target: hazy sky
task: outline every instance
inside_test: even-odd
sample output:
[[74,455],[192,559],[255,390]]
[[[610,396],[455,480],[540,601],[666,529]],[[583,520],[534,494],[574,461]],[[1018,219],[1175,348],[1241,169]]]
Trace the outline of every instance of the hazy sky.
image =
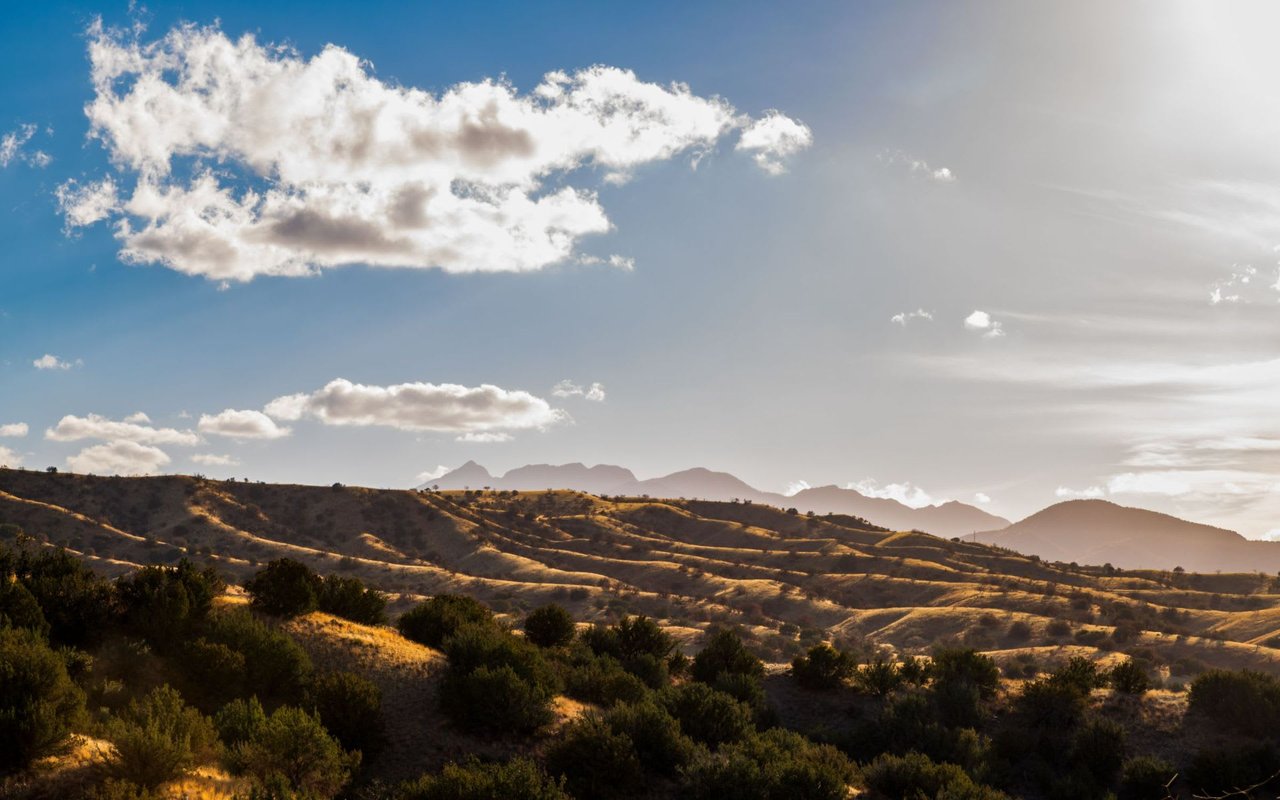
[[1102,496],[1262,536],[1280,530],[1280,125],[1278,6],[1264,3],[888,3],[712,4],[367,4],[357,13],[317,3],[186,2],[131,12],[125,4],[25,4],[4,10],[0,47],[0,462],[102,473],[191,472],[277,481],[409,486],[422,474],[474,458],[497,472],[528,462],[620,463],[647,477],[695,465],[727,470],[766,490],[837,482],[919,503],[957,498],[1015,518],[1069,496]]

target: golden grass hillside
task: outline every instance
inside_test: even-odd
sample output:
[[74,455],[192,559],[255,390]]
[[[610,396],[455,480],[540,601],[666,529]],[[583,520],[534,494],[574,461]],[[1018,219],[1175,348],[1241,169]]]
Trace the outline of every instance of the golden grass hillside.
[[945,641],[973,646],[1008,661],[1034,653],[1044,658],[1083,652],[1103,660],[1120,651],[1144,655],[1177,679],[1209,666],[1264,669],[1280,667],[1280,584],[1261,574],[1202,575],[1110,570],[1048,563],[998,548],[911,532],[884,532],[848,516],[809,517],[746,503],[596,497],[574,492],[423,492],[218,481],[196,477],[112,478],[0,469],[0,523],[11,523],[51,545],[66,547],[108,574],[185,557],[214,564],[233,579],[243,579],[272,558],[294,557],[322,573],[348,573],[392,595],[397,609],[437,592],[467,593],[511,616],[546,602],[560,602],[580,620],[607,620],[628,612],[654,616],[690,641],[711,624],[741,625],[761,651],[783,661],[806,643],[826,638],[912,653]]

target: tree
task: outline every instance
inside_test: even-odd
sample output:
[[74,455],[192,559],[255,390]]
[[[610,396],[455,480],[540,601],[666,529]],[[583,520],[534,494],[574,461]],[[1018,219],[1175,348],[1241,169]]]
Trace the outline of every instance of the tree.
[[30,630],[42,638],[47,637],[50,627],[37,600],[25,586],[0,570],[0,628],[10,627]]
[[905,679],[899,670],[896,664],[878,656],[873,662],[862,666],[857,670],[854,676],[855,683],[860,690],[868,694],[879,697],[883,697],[897,690],[905,683]]
[[315,611],[318,607],[318,597],[322,579],[303,563],[287,558],[281,558],[270,562],[244,585],[254,609],[267,614],[288,618]]
[[692,679],[705,683],[713,683],[724,673],[740,674],[762,679],[764,670],[762,662],[746,649],[739,634],[735,630],[721,629],[712,634],[708,642],[694,658],[691,670]]
[[191,562],[184,558],[174,567],[148,566],[116,581],[116,590],[122,609],[123,621],[127,629],[144,638],[155,647],[166,649],[181,642],[199,625],[206,621],[212,609],[214,599],[226,586],[211,567],[198,571]]
[[1151,680],[1146,670],[1133,660],[1129,659],[1122,662],[1113,667],[1108,676],[1108,681],[1115,690],[1124,694],[1133,695],[1142,695],[1151,687]]
[[250,739],[236,746],[233,751],[233,761],[242,770],[253,776],[263,785],[283,782],[293,791],[304,797],[325,799],[334,797],[348,781],[352,771],[360,762],[359,754],[345,754],[338,743],[325,729],[318,717],[295,707],[284,706],[273,712],[258,728]]
[[691,761],[697,748],[691,739],[682,733],[678,722],[665,708],[649,700],[636,703],[621,704],[606,712],[604,719],[611,730],[629,739],[642,766],[647,770],[664,775],[673,776]]
[[178,692],[166,685],[155,690],[141,699],[132,701],[121,714],[108,721],[105,733],[115,749],[107,762],[107,771],[115,777],[150,789],[183,775],[201,760],[212,756],[217,737],[213,724],[195,709],[187,706]]
[[682,732],[693,739],[713,747],[728,742],[738,741],[747,736],[753,729],[753,715],[750,707],[727,694],[716,690],[703,683],[688,683],[667,688],[658,694],[658,701],[680,724]]
[[523,757],[500,763],[481,763],[473,757],[462,764],[453,763],[446,765],[440,773],[424,776],[401,787],[397,795],[398,800],[493,800],[498,797],[507,800],[572,800],[563,788],[563,780],[553,780],[533,761]]
[[43,639],[29,629],[0,629],[0,775],[27,768],[34,760],[61,752],[66,746],[73,726],[83,718],[85,697],[68,676],[64,659],[54,652]]
[[852,675],[856,665],[854,659],[848,654],[837,649],[826,643],[820,643],[810,648],[806,654],[798,656],[793,660],[791,669],[792,675],[801,687],[814,691],[832,691],[838,688]]
[[221,645],[243,656],[244,673],[211,674],[208,679],[219,683],[220,690],[233,696],[237,691],[250,690],[270,709],[282,704],[299,702],[312,670],[310,658],[294,640],[284,633],[272,629],[244,609],[216,614],[211,618],[207,633],[207,640]]
[[49,624],[49,638],[54,644],[80,647],[96,643],[110,628],[118,612],[118,601],[113,585],[89,570],[80,560],[62,549],[35,553],[22,549],[14,560],[14,574],[36,600]]
[[321,579],[317,595],[317,601],[319,610],[359,623],[369,625],[380,625],[386,623],[386,613],[387,597],[382,593],[367,587],[359,579],[334,575],[330,575]]
[[526,618],[524,625],[526,639],[541,647],[554,647],[566,645],[572,641],[576,632],[575,622],[567,610],[556,604],[548,604],[533,610]]
[[564,776],[567,788],[573,797],[609,799],[634,796],[642,784],[642,765],[628,736],[615,732],[599,715],[589,714],[570,725],[559,740],[552,744],[545,757],[550,774]]
[[385,742],[382,708],[382,694],[377,685],[359,675],[349,672],[333,672],[320,675],[313,681],[308,693],[311,706],[325,727],[339,742],[346,751],[361,751],[366,761],[380,750]]
[[465,626],[472,625],[493,625],[493,613],[482,604],[472,598],[459,595],[441,594],[423,602],[400,617],[397,624],[402,635],[411,640],[435,648],[442,647],[446,639]]

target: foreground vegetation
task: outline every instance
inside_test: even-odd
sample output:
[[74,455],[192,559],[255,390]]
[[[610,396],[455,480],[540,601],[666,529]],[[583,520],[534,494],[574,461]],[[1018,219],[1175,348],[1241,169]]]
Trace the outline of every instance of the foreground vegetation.
[[387,743],[384,720],[401,701],[358,672],[317,668],[285,621],[322,612],[366,626],[385,623],[386,597],[349,577],[318,575],[299,562],[283,559],[266,564],[245,583],[245,603],[234,603],[220,574],[189,563],[145,567],[110,582],[64,551],[41,545],[10,526],[0,558],[0,768],[3,797],[113,799],[190,796],[194,779],[218,784],[204,795],[249,798],[425,798],[845,798],[856,788],[875,798],[1057,798],[1274,797],[1280,789],[1280,680],[1264,672],[1207,670],[1179,692],[1157,688],[1150,663],[1123,658],[1106,667],[1084,656],[1043,664],[1027,658],[1004,667],[972,647],[940,647],[921,657],[816,642],[784,668],[765,665],[734,628],[712,628],[687,654],[668,631],[646,616],[621,616],[612,624],[581,625],[554,603],[505,619],[471,597],[445,593],[423,601],[395,620],[402,639],[443,653],[433,703],[404,711],[437,716],[476,752],[437,765],[423,752],[416,778],[388,782],[378,776]]

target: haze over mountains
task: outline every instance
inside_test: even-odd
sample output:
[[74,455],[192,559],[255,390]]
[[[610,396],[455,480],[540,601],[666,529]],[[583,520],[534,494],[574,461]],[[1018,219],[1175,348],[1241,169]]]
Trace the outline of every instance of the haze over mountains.
[[684,498],[723,501],[738,499],[785,508],[793,507],[802,512],[846,514],[861,517],[880,526],[894,530],[921,529],[940,536],[959,536],[1008,526],[1010,521],[973,506],[954,501],[915,509],[894,499],[871,497],[854,490],[832,485],[805,489],[793,495],[758,490],[731,474],[702,468],[694,468],[642,481],[626,468],[608,465],[586,466],[580,463],[561,465],[526,465],[496,477],[473,460],[424,485],[446,489],[483,488],[528,490],[555,489],[574,489],[594,494],[645,495],[658,498]]
[[627,468],[609,465],[525,465],[498,477],[473,460],[425,485],[442,489],[489,488],[522,490],[573,489],[599,495],[626,495],[723,501],[738,499],[806,512],[853,515],[892,530],[921,530],[943,537],[964,537],[1053,561],[1111,565],[1126,569],[1182,569],[1200,572],[1280,572],[1280,543],[1250,540],[1235,532],[1144,509],[1126,507],[1102,500],[1074,500],[1055,504],[1015,523],[956,500],[915,509],[891,498],[870,497],[855,490],[832,485],[808,488],[790,496],[756,489],[730,473],[694,468],[643,481]]

